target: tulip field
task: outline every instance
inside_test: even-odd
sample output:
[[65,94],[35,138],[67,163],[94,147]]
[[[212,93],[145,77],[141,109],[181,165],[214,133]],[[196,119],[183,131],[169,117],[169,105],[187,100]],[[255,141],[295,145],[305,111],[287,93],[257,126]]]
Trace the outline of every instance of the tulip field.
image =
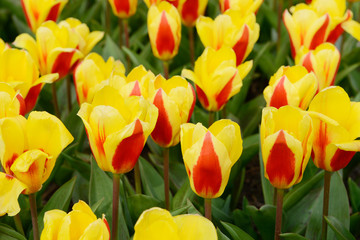
[[345,0],[0,0],[0,240],[272,240],[336,240],[360,240],[360,103],[360,0]]

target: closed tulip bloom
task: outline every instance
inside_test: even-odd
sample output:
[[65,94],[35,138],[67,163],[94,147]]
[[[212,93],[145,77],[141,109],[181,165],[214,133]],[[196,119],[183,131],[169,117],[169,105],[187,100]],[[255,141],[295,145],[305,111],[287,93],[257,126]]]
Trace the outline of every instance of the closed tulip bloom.
[[192,27],[195,25],[196,21],[200,16],[204,15],[208,1],[209,0],[179,0],[178,10],[180,14],[182,21],[186,27]]
[[189,214],[180,215],[173,217],[168,210],[155,207],[143,212],[137,221],[134,228],[135,228],[134,240],[145,240],[143,239],[152,240],[166,239],[177,240],[191,240],[195,239],[200,240],[217,240],[216,230],[211,221],[199,215]]
[[41,75],[52,73],[58,73],[60,79],[67,75],[72,69],[76,62],[84,56],[77,48],[79,44],[79,40],[78,35],[74,34],[70,28],[65,26],[60,26],[52,21],[47,21],[40,26],[36,32],[36,40],[27,34],[22,34],[17,37],[14,42],[15,46],[26,49],[34,60],[40,70]]
[[18,202],[18,198],[21,193],[26,187],[26,186],[19,181],[17,179],[10,175],[8,175],[2,172],[0,172],[0,183],[1,187],[0,192],[0,216],[2,216],[6,214],[8,214],[8,216],[14,216],[20,212],[20,207]]
[[162,60],[166,61],[171,59],[177,54],[181,38],[181,23],[180,16],[177,10],[174,6],[167,2],[163,1],[156,5],[152,5],[149,9],[147,19],[147,23],[149,36],[152,49],[154,56]]
[[159,116],[154,130],[151,135],[154,141],[159,145],[163,147],[168,147],[177,145],[180,140],[180,125],[189,121],[193,111],[196,101],[194,88],[184,78],[177,76],[175,76],[167,80],[160,75],[158,75],[155,80],[155,88],[157,89],[153,99],[153,104],[159,109]]
[[50,20],[56,22],[56,21],[63,9],[66,4],[67,4],[68,0],[21,0],[21,4],[28,24],[32,31],[35,32],[43,22]]
[[335,79],[338,69],[340,62],[340,53],[334,45],[330,43],[323,43],[314,50],[301,49],[295,60],[296,64],[304,66],[309,72],[314,72],[318,80],[318,91],[323,89],[334,84]]
[[261,148],[264,166],[264,173],[266,177],[274,187],[281,189],[287,189],[298,183],[302,180],[303,174],[310,157],[312,144],[314,139],[313,126],[311,118],[306,112],[298,108],[290,106],[285,106],[278,109],[271,107],[263,108],[261,125],[260,130]]
[[187,78],[194,82],[196,86],[197,95],[200,102],[205,109],[209,111],[217,111],[221,110],[230,98],[239,92],[242,85],[242,80],[252,68],[252,61],[248,61],[236,67],[236,56],[233,50],[227,47],[224,47],[218,50],[215,50],[211,48],[206,48],[201,56],[197,60],[195,63],[195,67],[194,71],[184,69],[182,72],[182,76]]
[[10,118],[5,118],[0,120],[0,155],[2,166],[6,173],[13,176],[26,185],[25,194],[30,194],[40,190],[44,182],[48,179],[55,164],[57,157],[66,146],[74,140],[69,132],[60,120],[54,116],[46,112],[38,112],[32,111],[27,120],[21,116]]
[[346,167],[356,152],[360,150],[360,141],[355,139],[360,138],[360,129],[359,125],[360,117],[360,102],[351,102],[346,92],[341,87],[335,86],[324,89],[317,94],[309,106],[309,113],[313,117],[314,129],[313,160],[316,166],[327,171],[336,171]]
[[257,24],[255,14],[252,13],[248,14],[244,14],[239,10],[228,10],[224,14],[220,15],[214,20],[208,17],[200,17],[196,24],[197,31],[201,41],[205,47],[211,47],[217,50],[224,46],[232,48],[236,54],[236,64],[238,65],[242,63],[250,53],[259,37],[260,26]]
[[151,7],[153,5],[157,5],[161,2],[164,1],[168,2],[176,7],[178,7],[179,1],[180,0],[144,0],[145,4],[149,7]]
[[80,200],[78,203],[74,204],[71,212],[67,213],[61,210],[52,210],[45,212],[44,219],[44,228],[41,234],[41,240],[69,240],[73,239],[86,240],[110,240],[110,233],[108,223],[104,215],[100,218],[97,219],[96,215],[92,211],[90,207],[84,202]]
[[117,90],[109,86],[105,86],[95,94],[94,100],[91,104],[87,103],[82,104],[78,114],[82,119],[86,129],[93,154],[99,166],[102,170],[111,172],[116,174],[129,172],[133,168],[139,157],[148,137],[154,128],[158,115],[158,111],[156,107],[142,97],[136,96],[128,97],[124,99]]
[[125,19],[130,17],[135,14],[137,7],[138,1],[136,0],[108,0],[112,8],[114,15],[118,16],[117,17]]
[[306,110],[312,99],[316,93],[318,86],[318,81],[316,77],[313,72],[308,72],[305,67],[301,66],[295,66],[291,67],[287,66],[282,66],[270,79],[269,84],[264,91],[264,97],[266,101],[268,106],[279,108],[283,106],[288,105],[299,107]]
[[256,13],[261,5],[263,1],[264,0],[219,0],[220,9],[222,13],[229,9],[240,10],[245,13],[245,15],[249,14],[250,13]]
[[19,92],[15,92],[15,90],[7,84],[5,83],[0,82],[0,100],[2,107],[1,105],[0,112],[0,119],[6,117],[14,117],[18,115],[24,115],[25,113],[25,104],[24,100],[22,96]]
[[99,88],[98,85],[102,82],[109,79],[113,75],[118,75],[123,76],[125,73],[125,68],[123,64],[118,60],[115,61],[113,57],[109,57],[106,63],[103,58],[99,54],[95,53],[91,53],[85,57],[83,61],[78,64],[74,71],[74,82],[76,90],[79,105],[85,102],[91,103],[93,99],[94,95]]
[[207,130],[201,123],[195,124],[188,123],[181,126],[181,148],[184,162],[192,190],[198,195],[204,198],[216,198],[221,196],[227,184],[231,169],[231,168],[239,158],[242,152],[242,139],[239,125],[231,120],[224,119],[215,122]]

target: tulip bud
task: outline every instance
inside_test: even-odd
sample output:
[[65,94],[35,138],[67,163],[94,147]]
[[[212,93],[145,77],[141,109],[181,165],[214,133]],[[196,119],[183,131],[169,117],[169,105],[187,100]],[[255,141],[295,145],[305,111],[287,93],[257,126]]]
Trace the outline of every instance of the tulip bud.
[[0,109],[0,119],[6,117],[14,117],[18,115],[24,115],[25,113],[25,104],[24,100],[22,96],[19,92],[15,92],[13,88],[8,85],[8,84],[0,82],[0,101],[2,105]]
[[198,195],[204,198],[216,198],[221,196],[227,184],[231,168],[239,158],[242,152],[242,139],[239,125],[233,121],[224,119],[216,122],[207,129],[200,123],[194,124],[189,123],[181,125],[181,148],[185,167],[189,177],[192,190]]
[[158,75],[155,80],[155,88],[157,89],[153,99],[153,104],[159,109],[159,116],[154,130],[151,135],[154,141],[159,145],[163,147],[168,147],[177,145],[180,140],[180,125],[189,121],[193,111],[196,101],[194,88],[186,80],[178,76],[175,76],[168,80],[164,79],[161,75]]
[[84,202],[80,200],[78,203],[74,204],[71,212],[67,214],[64,211],[55,209],[45,212],[44,219],[44,228],[41,234],[41,240],[69,239],[109,240],[110,236],[109,226],[107,221],[104,215],[98,219],[89,206]]
[[205,109],[209,111],[218,111],[224,107],[224,106],[230,98],[239,92],[242,85],[242,80],[249,72],[252,66],[252,61],[246,62],[236,67],[236,57],[234,51],[230,48],[224,47],[217,51],[211,48],[206,48],[201,56],[197,60],[195,63],[195,68],[194,72],[189,70],[184,69],[182,72],[182,76],[189,79],[195,83],[198,98]]
[[181,38],[181,22],[179,14],[176,8],[172,5],[167,2],[161,2],[157,5],[153,5],[149,8],[147,20],[148,30],[151,45],[154,56],[164,61],[170,60],[177,54]]
[[21,0],[21,4],[28,24],[32,31],[35,33],[36,31],[43,22],[50,20],[56,22],[58,17],[62,11],[65,5],[67,4],[68,0]]
[[313,160],[316,166],[327,171],[336,171],[346,167],[356,152],[360,150],[360,141],[355,139],[360,138],[360,129],[359,125],[360,117],[360,102],[350,102],[349,96],[347,94],[341,87],[335,86],[323,89],[315,96],[309,107],[309,113],[313,120],[314,126]]
[[261,125],[260,130],[261,148],[264,166],[264,173],[266,177],[274,187],[281,189],[286,189],[301,181],[307,164],[309,160],[313,141],[313,126],[310,115],[309,117],[306,112],[291,106],[285,106],[278,109],[271,107],[263,108]]
[[229,9],[240,10],[246,15],[250,13],[256,13],[261,5],[263,1],[264,0],[219,0],[220,9],[222,13]]
[[192,27],[195,25],[196,21],[200,16],[204,15],[208,1],[209,0],[180,0],[179,3],[178,8],[183,24],[188,27]]
[[264,91],[264,97],[266,101],[268,106],[279,108],[283,106],[288,105],[299,107],[306,110],[317,90],[318,86],[318,82],[316,77],[313,72],[308,72],[305,67],[301,66],[286,67],[282,66],[270,79],[269,84]]
[[22,183],[12,176],[6,174],[2,172],[0,172],[0,184],[1,188],[0,193],[0,216],[2,216],[6,214],[8,214],[8,216],[14,216],[20,212],[20,207],[18,203],[18,198],[20,194],[26,187]]
[[115,15],[120,18],[128,18],[135,14],[137,7],[138,1],[136,0],[108,0],[112,8],[114,15]]

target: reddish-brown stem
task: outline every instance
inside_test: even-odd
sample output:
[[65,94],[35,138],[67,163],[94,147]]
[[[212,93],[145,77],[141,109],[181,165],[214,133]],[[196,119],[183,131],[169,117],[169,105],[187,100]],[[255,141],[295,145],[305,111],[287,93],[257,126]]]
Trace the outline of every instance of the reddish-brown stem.
[[209,198],[205,198],[204,200],[205,216],[207,219],[211,221],[212,218],[211,213],[211,199]]
[[163,164],[164,170],[164,185],[165,201],[165,205],[167,210],[170,210],[170,205],[169,190],[170,192],[169,183],[169,148],[164,148],[163,152],[164,162],[164,166]]
[[33,194],[29,194],[29,201],[31,214],[33,230],[33,236],[34,240],[39,240],[39,233],[37,217],[37,212],[36,197],[35,193],[31,193]]
[[322,228],[322,239],[325,240],[327,239],[327,223],[325,219],[325,216],[328,216],[329,200],[330,187],[331,175],[333,173],[326,171],[325,170],[324,179],[324,188],[323,205],[323,209]]
[[120,18],[118,19],[119,31],[119,48],[121,49],[123,45],[123,26],[122,19]]
[[167,61],[163,61],[164,76],[166,80],[167,79],[169,78],[169,63]]
[[[126,48],[130,49],[129,34],[128,20],[126,18],[124,21],[123,19],[124,26],[125,42],[125,44]],[[130,67],[131,69],[130,62],[130,58],[128,54],[126,57],[127,60],[128,72],[130,72]]]
[[194,47],[194,32],[193,27],[188,27],[189,39],[190,54],[190,58],[192,67],[194,67],[195,58]]
[[113,177],[113,199],[112,218],[112,240],[117,240],[118,238],[118,218],[119,200],[119,196],[120,178],[120,174],[115,174],[114,172]]
[[276,217],[275,234],[275,240],[280,240],[281,229],[282,221],[282,214],[283,200],[284,190],[282,189],[277,189],[277,196],[276,213]]

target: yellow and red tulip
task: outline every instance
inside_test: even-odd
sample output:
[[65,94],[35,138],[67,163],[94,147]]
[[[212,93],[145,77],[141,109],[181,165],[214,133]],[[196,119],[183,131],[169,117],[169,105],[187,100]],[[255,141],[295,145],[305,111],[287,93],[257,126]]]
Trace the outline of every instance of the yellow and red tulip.
[[180,16],[176,8],[168,2],[163,1],[156,5],[152,5],[149,9],[147,19],[147,23],[149,36],[152,49],[154,56],[162,60],[166,61],[171,59],[177,54],[181,38],[181,21]]
[[236,64],[238,65],[242,63],[250,53],[259,37],[260,26],[257,24],[255,14],[252,13],[245,15],[239,10],[228,10],[224,14],[220,15],[214,20],[208,17],[200,17],[196,24],[197,31],[202,42],[205,47],[211,47],[217,50],[224,46],[233,48],[236,54]]
[[270,79],[269,84],[264,91],[264,97],[266,101],[268,106],[279,108],[286,105],[289,105],[302,108],[305,111],[316,93],[318,88],[318,81],[315,75],[311,72],[309,73],[305,67],[301,66],[295,66],[291,67],[287,66],[282,66]]
[[223,47],[219,50],[215,50],[209,47],[204,50],[203,54],[199,57],[195,63],[195,67],[194,71],[184,69],[182,72],[182,76],[189,79],[195,83],[198,97],[203,107],[209,111],[218,111],[224,107],[224,106],[230,98],[239,92],[242,85],[242,80],[252,68],[252,61],[248,61],[236,67],[236,56],[234,51],[228,47]]
[[28,24],[32,31],[35,32],[43,22],[50,20],[56,22],[65,5],[67,4],[68,0],[21,0],[21,4]]
[[208,1],[209,0],[179,0],[178,8],[182,21],[186,27],[191,27],[195,26],[196,21],[200,16],[204,15]]
[[157,5],[164,1],[168,2],[176,7],[178,7],[179,1],[180,0],[144,0],[145,4],[149,7],[151,7],[153,5]]
[[2,216],[6,214],[8,214],[8,216],[14,216],[20,212],[20,207],[18,202],[18,198],[21,193],[26,187],[22,183],[12,176],[4,173],[0,171],[0,187],[1,185],[0,194],[0,216]]
[[141,240],[145,239],[150,240],[166,239],[177,240],[189,240],[193,239],[202,240],[217,240],[216,230],[211,221],[199,215],[189,214],[180,215],[173,217],[168,210],[155,207],[143,212],[137,221],[134,228],[135,228],[134,240]]
[[22,116],[0,119],[0,157],[3,168],[6,173],[13,176],[26,185],[25,194],[30,194],[40,190],[44,182],[48,179],[55,164],[57,157],[66,146],[74,140],[69,132],[60,120],[54,116],[46,112],[31,112],[27,120]]
[[290,106],[285,106],[278,109],[271,107],[263,108],[261,125],[260,129],[261,147],[264,166],[264,173],[266,177],[274,187],[281,189],[286,189],[301,181],[307,164],[309,160],[314,137],[313,126],[311,118],[306,112],[298,108]]
[[263,1],[264,0],[219,0],[220,9],[222,13],[229,9],[240,10],[246,14],[243,15],[246,15],[250,13],[254,13],[256,14]]
[[2,105],[0,109],[0,119],[6,117],[14,117],[18,115],[24,115],[25,113],[25,104],[24,100],[22,96],[19,92],[15,92],[15,90],[7,84],[2,82],[0,82],[0,101]]
[[116,174],[129,172],[135,165],[148,137],[154,128],[158,117],[158,111],[156,107],[142,97],[136,96],[128,97],[124,99],[120,94],[118,90],[109,86],[105,86],[95,94],[92,104],[83,103],[78,113],[84,123],[88,136],[90,145],[95,159],[102,170],[111,172]]
[[52,210],[45,212],[44,219],[44,228],[41,234],[41,240],[58,240],[62,239],[66,240],[75,239],[100,240],[110,240],[110,235],[109,226],[107,221],[104,215],[100,218],[97,219],[96,215],[92,211],[90,207],[84,202],[80,200],[78,203],[74,204],[71,212],[67,213],[61,210]]
[[114,15],[115,15],[120,18],[128,18],[135,14],[137,7],[138,1],[136,0],[108,0],[112,8]]
[[231,168],[239,158],[242,152],[242,139],[239,125],[231,120],[224,119],[215,122],[207,129],[200,123],[196,124],[186,123],[181,126],[181,148],[184,162],[192,190],[198,195],[204,198],[216,198],[221,196],[227,184],[231,169]]
[[295,60],[296,64],[304,66],[309,72],[313,71],[318,80],[318,88],[317,92],[325,88],[334,84],[335,79],[338,69],[340,62],[340,53],[334,45],[330,43],[324,43],[320,45],[314,50],[308,50],[304,48],[301,49]]
[[356,140],[360,135],[360,129],[359,125],[360,117],[360,102],[351,102],[348,95],[341,87],[334,86],[323,89],[315,96],[309,107],[309,113],[313,119],[314,129],[313,160],[316,166],[327,171],[336,171],[346,167],[355,153],[360,150],[360,141]]
[[160,75],[158,75],[155,80],[155,84],[156,92],[153,99],[153,104],[159,109],[159,116],[154,130],[151,135],[152,139],[159,145],[163,147],[168,147],[177,145],[180,140],[180,125],[189,121],[193,111],[196,101],[194,88],[185,79],[179,76],[175,76],[167,80]]

